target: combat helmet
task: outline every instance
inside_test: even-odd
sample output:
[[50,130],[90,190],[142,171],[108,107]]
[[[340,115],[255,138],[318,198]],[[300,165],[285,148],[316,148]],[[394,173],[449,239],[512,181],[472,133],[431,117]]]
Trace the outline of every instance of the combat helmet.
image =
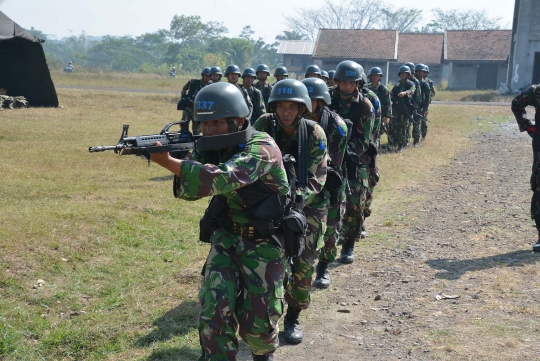
[[312,73],[317,74],[320,78],[321,74],[321,71],[319,67],[320,66],[314,65],[310,65],[306,68],[305,75]]
[[429,74],[429,66],[427,65],[425,65],[425,68],[426,74]]
[[289,74],[286,67],[282,66],[278,66],[275,70],[274,73],[274,77],[281,76],[289,76]]
[[229,74],[231,73],[241,75],[240,68],[236,65],[230,65],[226,67],[225,72],[225,77]]
[[426,66],[424,64],[420,63],[419,63],[417,64],[416,64],[415,68],[415,72],[418,71],[426,71]]
[[398,74],[399,77],[401,73],[404,72],[408,73],[410,76],[411,72],[410,68],[406,65],[402,65],[399,69]]
[[256,78],[256,73],[254,69],[249,67],[243,70],[241,77],[244,78],[246,76],[252,76],[252,77]]
[[306,78],[301,81],[305,86],[307,88],[310,99],[322,99],[328,106],[331,102],[331,98],[329,93],[327,84],[321,79],[317,78]]
[[308,91],[305,85],[301,82],[297,80],[291,79],[285,79],[277,82],[273,87],[270,96],[268,100],[268,105],[271,111],[275,111],[275,105],[274,103],[282,101],[295,102],[300,103],[305,105],[309,113],[312,111],[311,100],[309,96]]
[[380,75],[382,79],[383,75],[383,73],[380,67],[372,67],[368,72],[367,76],[368,78],[372,76],[373,75]]
[[329,79],[329,75],[327,71],[323,70],[321,70],[321,76],[322,78],[326,78]]
[[329,79],[333,80],[334,79],[335,71],[336,70],[329,70],[328,73]]
[[250,113],[242,93],[235,85],[224,82],[217,82],[206,86],[199,91],[196,96],[194,102],[194,111],[193,120],[203,122],[226,118],[236,117],[243,118]]
[[334,80],[349,81],[357,81],[362,79],[362,73],[365,77],[364,68],[359,64],[350,60],[346,60],[339,63],[336,68],[334,76]]
[[206,76],[210,76],[211,72],[210,74],[211,69],[208,67],[206,67],[202,70],[201,75],[201,76],[206,75]]
[[222,72],[221,68],[218,66],[214,66],[210,68],[210,74],[219,74],[221,76],[223,75]]
[[265,64],[261,64],[259,65],[258,65],[255,71],[255,73],[262,72],[266,72],[269,77],[270,75],[270,71],[269,67]]
[[411,62],[407,62],[403,65],[410,67],[409,68],[411,72],[411,73],[415,71],[415,64]]

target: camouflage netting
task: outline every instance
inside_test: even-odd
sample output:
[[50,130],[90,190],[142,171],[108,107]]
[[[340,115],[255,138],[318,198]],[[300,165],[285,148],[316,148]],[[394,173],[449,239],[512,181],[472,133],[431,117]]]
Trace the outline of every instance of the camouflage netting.
[[0,95],[0,110],[7,109],[11,109],[28,107],[28,102],[25,97],[21,96],[14,96]]

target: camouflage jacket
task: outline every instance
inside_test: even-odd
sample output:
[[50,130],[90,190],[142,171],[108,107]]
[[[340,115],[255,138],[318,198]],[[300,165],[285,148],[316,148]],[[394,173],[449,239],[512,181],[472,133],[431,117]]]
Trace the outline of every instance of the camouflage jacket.
[[[306,205],[316,202],[316,195],[321,192],[326,182],[327,164],[327,139],[323,130],[319,125],[315,124],[312,133],[308,135],[307,147],[308,151],[308,186],[304,193]],[[291,136],[287,136],[280,127],[275,113],[267,113],[258,119],[255,123],[253,127],[257,130],[266,132],[274,138],[280,149],[283,154],[289,154],[298,159],[298,134],[297,129]],[[295,166],[297,176],[300,172],[297,168],[298,162]],[[299,188],[296,193],[301,194]]]
[[[181,93],[181,98],[188,98],[192,103],[197,93],[206,85],[202,83],[202,79],[193,78],[188,81],[184,86]],[[193,113],[193,110],[191,106],[190,107],[186,107],[183,112],[190,114],[189,118],[192,118],[191,114]]]
[[249,94],[245,88],[241,85],[237,84],[234,84],[242,93],[248,107],[249,113],[245,118],[247,121],[251,123],[251,121],[254,109],[253,103]]
[[262,94],[265,106],[266,111],[264,112],[268,111],[268,100],[271,94],[271,91],[273,87],[273,85],[268,83],[260,84],[258,82],[254,84],[256,85],[255,86]]
[[380,104],[382,118],[390,118],[392,115],[391,101],[390,97],[390,93],[387,87],[380,83],[376,86],[373,86],[370,82],[367,87],[374,92],[378,96]]
[[412,76],[411,80],[414,84],[415,87],[411,98],[412,104],[416,107],[414,108],[419,108],[421,105],[423,100],[422,95],[422,90],[420,86],[420,82],[416,77]]
[[265,113],[266,113],[266,109],[262,94],[261,93],[258,89],[253,86],[249,87],[251,88],[244,88],[247,92],[251,99],[253,106],[253,114],[252,112],[251,122],[253,123],[261,116]]
[[431,93],[429,83],[424,80],[419,80],[420,84],[422,97],[422,101],[418,109],[421,112],[428,112],[429,108],[429,104],[431,103]]
[[369,99],[373,106],[375,111],[375,117],[374,124],[372,132],[372,140],[375,141],[380,137],[380,132],[382,124],[382,119],[380,105],[380,101],[377,95],[373,91],[366,87],[362,89],[363,94]]
[[230,209],[228,215],[234,222],[243,223],[249,223],[248,219],[242,211],[246,205],[235,190],[260,180],[272,191],[282,195],[290,191],[285,170],[283,166],[281,153],[276,143],[268,134],[261,132],[253,135],[243,148],[239,147],[230,148],[222,151],[204,152],[195,151],[191,160],[182,160],[180,167],[180,176],[175,176],[173,186],[175,197],[191,201],[220,194],[226,197]]
[[540,118],[540,84],[537,85],[532,85],[517,96],[513,100],[511,104],[511,109],[515,117],[521,132],[526,131],[529,127],[533,125],[532,121],[527,117],[526,108],[528,106],[535,106],[535,121],[534,125],[540,126],[540,123],[536,124],[538,119]]
[[351,135],[348,146],[356,153],[360,160],[360,164],[370,165],[372,159],[367,153],[373,130],[375,121],[375,112],[372,104],[357,88],[350,99],[345,99],[341,98],[339,89],[336,88],[331,91],[331,102],[330,109],[337,113],[344,119],[350,119],[353,124],[353,129],[350,131]]
[[343,119],[336,113],[332,111],[326,106],[321,109],[319,124],[323,129],[327,138],[328,148],[328,158],[329,156],[328,165],[330,166],[342,174],[342,165],[345,154],[347,143],[347,127]]
[[429,84],[430,88],[430,102],[433,97],[434,97],[436,93],[433,80],[427,77],[423,79]]
[[415,91],[415,86],[413,82],[409,80],[404,81],[406,82],[400,81],[391,89],[390,95],[393,103],[397,102],[396,98],[398,97],[398,93],[405,91],[407,92],[407,97],[411,98]]

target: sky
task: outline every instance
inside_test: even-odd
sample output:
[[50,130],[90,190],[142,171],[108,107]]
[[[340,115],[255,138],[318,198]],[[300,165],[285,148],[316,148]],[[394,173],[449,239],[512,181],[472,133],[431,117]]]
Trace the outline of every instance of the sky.
[[[127,35],[136,36],[161,29],[168,29],[174,15],[200,15],[202,22],[215,21],[223,23],[229,30],[228,36],[238,36],[244,26],[250,25],[255,32],[254,37],[261,38],[268,43],[272,43],[277,35],[288,29],[284,19],[284,15],[294,15],[296,8],[321,8],[325,0],[214,0],[41,0],[4,0],[0,5],[0,10],[13,20],[26,29],[33,27],[57,38],[81,34],[84,30],[87,35],[96,36],[110,35],[121,36]],[[398,8],[411,5],[423,11],[425,22],[429,17],[431,8],[439,8],[446,10],[459,8],[463,9],[486,10],[490,17],[500,17],[503,29],[511,29],[514,5],[514,0],[406,0],[391,0],[387,2]]]

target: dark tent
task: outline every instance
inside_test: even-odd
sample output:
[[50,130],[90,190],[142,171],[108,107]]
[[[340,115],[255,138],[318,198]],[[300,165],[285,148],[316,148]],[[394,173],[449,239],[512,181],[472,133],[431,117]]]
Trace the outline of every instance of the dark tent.
[[24,96],[28,101],[30,106],[41,106],[54,107],[58,106],[58,100],[55,88],[50,75],[41,43],[44,41],[34,36],[7,17],[4,13],[0,11],[0,89],[5,88],[9,96]]

